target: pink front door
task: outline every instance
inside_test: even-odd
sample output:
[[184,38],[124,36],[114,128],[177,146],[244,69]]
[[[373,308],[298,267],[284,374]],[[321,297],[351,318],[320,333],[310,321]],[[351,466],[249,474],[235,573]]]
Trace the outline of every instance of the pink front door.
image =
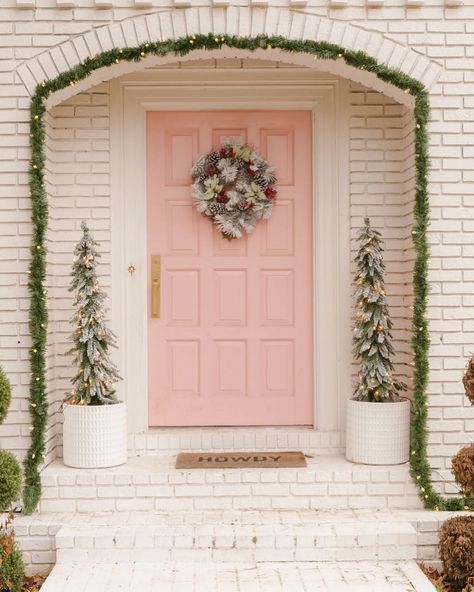
[[[312,200],[312,152],[311,113],[307,111],[182,111],[176,112],[147,112],[147,165],[149,301],[148,345],[149,423],[153,426],[265,425],[307,425],[313,423]],[[197,157],[230,138],[239,138],[253,145],[276,169],[278,189],[277,204],[269,221],[261,221],[251,235],[229,242],[222,238],[209,219],[197,213],[190,194],[190,169]],[[151,318],[151,263],[153,255],[161,255],[161,297],[159,318]]]

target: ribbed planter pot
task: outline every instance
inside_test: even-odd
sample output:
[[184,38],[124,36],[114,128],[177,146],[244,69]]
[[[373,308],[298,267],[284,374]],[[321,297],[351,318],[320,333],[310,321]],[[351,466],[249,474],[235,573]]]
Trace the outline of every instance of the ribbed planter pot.
[[410,401],[404,400],[395,402],[379,403],[363,402],[350,399],[347,403],[346,444],[346,458],[350,461],[363,464],[382,465],[392,465],[406,463],[409,459],[410,413]]
[[126,404],[122,402],[117,404],[96,406],[66,405],[64,409],[63,440],[63,461],[65,465],[76,468],[98,468],[111,467],[123,464],[127,461],[127,443]]

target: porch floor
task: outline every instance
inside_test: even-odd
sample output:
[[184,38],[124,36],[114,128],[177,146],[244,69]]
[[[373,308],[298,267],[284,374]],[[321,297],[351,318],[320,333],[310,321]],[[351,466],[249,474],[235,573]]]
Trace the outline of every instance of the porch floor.
[[238,592],[430,592],[434,589],[414,562],[359,562],[308,564],[288,563],[232,564],[166,564],[147,563],[89,564],[61,564],[56,566],[43,587],[42,592],[61,592],[67,590],[78,592]]

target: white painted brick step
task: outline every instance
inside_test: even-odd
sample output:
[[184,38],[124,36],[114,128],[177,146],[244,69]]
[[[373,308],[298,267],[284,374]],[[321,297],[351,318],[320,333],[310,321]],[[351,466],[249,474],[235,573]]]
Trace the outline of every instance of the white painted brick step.
[[57,563],[134,562],[239,562],[253,563],[262,562],[320,562],[362,560],[407,560],[416,558],[416,531],[409,522],[367,522],[359,521],[336,523],[301,523],[298,519],[295,523],[254,525],[249,524],[153,525],[136,525],[126,524],[111,526],[63,526],[56,536]]
[[111,469],[79,470],[66,467],[58,459],[41,472],[44,492],[39,510],[48,512],[141,511],[161,510],[184,511],[215,509],[226,510],[317,509],[345,509],[422,508],[417,491],[409,475],[408,465],[367,467],[350,463],[339,455],[308,458],[308,467],[296,469],[247,469],[175,470],[173,457],[134,457],[125,465]]
[[55,567],[42,588],[42,592],[248,592],[434,592],[434,588],[427,580],[414,562],[359,562],[340,563],[274,563],[223,565],[210,564],[162,563],[106,563],[86,564],[82,563],[60,564]]
[[171,456],[182,451],[218,451],[279,450],[301,450],[308,454],[318,455],[339,454],[344,453],[344,433],[338,431],[326,432],[307,427],[284,426],[286,427],[225,427],[215,428],[152,428],[143,433],[128,435],[129,456],[139,456],[154,455]]
[[437,533],[442,523],[458,513],[418,510],[336,510],[316,511],[308,510],[256,511],[228,510],[167,512],[147,511],[121,512],[62,513],[36,513],[30,516],[18,515],[15,519],[15,531],[26,563],[30,572],[49,571],[56,561],[56,535],[63,526],[76,528],[101,526],[106,527],[165,527],[184,526],[223,527],[300,526],[329,525],[334,526],[358,523],[410,523],[417,533],[417,559],[436,564],[438,560],[438,538]]

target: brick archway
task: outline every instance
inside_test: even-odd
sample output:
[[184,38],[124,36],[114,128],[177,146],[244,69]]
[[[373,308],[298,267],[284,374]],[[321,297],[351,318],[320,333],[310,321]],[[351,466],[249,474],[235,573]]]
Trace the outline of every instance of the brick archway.
[[[414,279],[414,302],[412,347],[415,355],[414,403],[415,411],[412,420],[412,442],[416,455],[411,457],[411,471],[429,508],[444,508],[447,502],[434,490],[427,455],[427,394],[428,366],[426,362],[429,345],[428,322],[426,317],[428,248],[426,230],[429,221],[428,184],[428,145],[427,126],[429,118],[428,90],[438,81],[442,69],[423,56],[382,36],[329,20],[280,9],[258,9],[236,8],[229,12],[218,9],[191,9],[178,14],[172,11],[126,20],[119,24],[121,38],[116,42],[117,24],[101,28],[77,37],[22,64],[18,73],[32,99],[30,129],[32,155],[29,168],[33,216],[34,238],[31,251],[29,290],[31,294],[30,323],[34,347],[30,357],[36,379],[30,387],[30,401],[41,401],[41,410],[32,412],[32,444],[25,460],[25,506],[28,512],[35,507],[41,493],[38,470],[44,449],[45,355],[47,316],[44,294],[45,254],[45,231],[47,227],[47,195],[45,185],[44,115],[50,107],[102,81],[107,81],[128,71],[138,70],[148,65],[147,60],[175,61],[204,57],[226,57],[233,52],[251,51],[253,56],[274,59],[287,55],[286,62],[315,67],[371,87],[414,109],[415,118],[416,172],[413,237],[416,255]],[[450,510],[467,503],[462,497],[450,501]],[[369,46],[375,38],[379,43],[378,50],[369,50]],[[330,27],[323,38],[320,27],[324,23]],[[130,69],[122,70],[123,62],[130,63]],[[345,38],[352,34],[351,43]],[[187,15],[192,22],[188,26]]]
[[[217,8],[191,8],[183,10],[172,10],[133,17],[97,28],[62,43],[26,61],[18,68],[17,73],[30,95],[34,94],[37,85],[48,79],[52,79],[87,59],[117,47],[135,47],[148,42],[176,39],[189,35],[214,33],[243,36],[276,35],[295,40],[315,40],[336,44],[348,50],[363,52],[390,68],[397,69],[422,83],[428,91],[435,83],[441,72],[441,67],[423,55],[390,39],[378,32],[366,30],[348,23],[280,8],[227,7],[227,9]],[[330,72],[363,84],[390,96],[399,102],[413,107],[412,97],[404,96],[401,90],[380,80],[373,74],[346,65],[343,61],[315,60],[310,56],[302,54],[291,54],[272,49],[252,51],[253,57],[263,57],[303,65]],[[73,87],[59,91],[48,99],[47,106],[50,107],[98,83],[153,64],[209,57],[208,51],[195,51],[185,57],[168,56],[164,57],[149,56],[138,62],[122,63],[98,70]],[[244,50],[224,48],[214,51],[221,57],[243,57]]]

